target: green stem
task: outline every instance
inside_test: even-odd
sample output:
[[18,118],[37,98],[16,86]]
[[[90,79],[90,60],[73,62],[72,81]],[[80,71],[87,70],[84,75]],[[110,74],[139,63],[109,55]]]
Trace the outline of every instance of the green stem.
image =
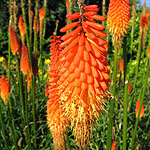
[[30,133],[29,128],[28,115],[28,102],[27,97],[28,99],[27,90],[27,75],[24,76],[25,80],[24,78],[25,84],[25,120],[27,128],[26,131],[27,136],[28,148],[30,150],[32,150],[31,144]]
[[30,46],[31,49],[32,45],[32,23],[31,10],[31,0],[28,0],[28,14],[29,18],[28,16],[29,22],[29,39],[30,41],[29,40]]
[[34,53],[37,54],[37,23],[38,17],[38,13],[39,3],[38,5],[39,1],[40,0],[36,0],[35,11],[35,23],[34,36]]
[[47,15],[46,10],[47,12],[47,0],[44,0],[44,21],[43,34],[43,40],[45,38],[46,28],[46,24],[47,18],[46,20]]
[[136,3],[134,2],[133,1],[132,10],[132,24],[131,37],[131,42],[130,49],[131,51],[130,54],[132,58],[133,47],[133,44],[134,32],[135,16],[136,16],[136,5],[135,7]]
[[124,98],[124,102],[123,104],[124,108],[123,112],[124,110],[123,117],[123,150],[124,150],[128,149],[126,147],[127,144],[126,143],[127,127],[127,109],[128,105],[127,107],[128,103],[128,97],[127,99],[128,95],[128,83],[127,68],[127,51],[126,49],[127,45],[126,47],[127,41],[126,43],[126,38],[125,36],[124,47],[123,51],[124,55],[124,81],[125,85]]
[[140,57],[142,46],[142,32],[140,32],[139,42],[138,53],[137,51],[136,65],[135,75],[134,79],[133,88],[133,93],[131,94],[133,94],[129,102],[129,110],[132,104],[132,102],[134,98],[134,94],[137,80],[139,67],[140,61]]
[[16,54],[16,58],[17,64],[16,62],[17,68],[17,78],[19,87],[20,101],[22,106],[22,110],[21,114],[23,118],[24,123],[25,125],[25,110],[24,103],[23,96],[22,83],[19,69],[19,60],[17,55]]
[[136,137],[136,133],[137,129],[140,116],[140,114],[143,102],[145,91],[146,87],[149,74],[150,64],[150,62],[147,68],[147,65],[149,60],[146,61],[146,65],[145,69],[146,71],[145,72],[144,79],[144,83],[142,89],[141,87],[142,92],[140,105],[139,110],[138,117],[137,117],[135,126],[134,131],[131,142],[131,150],[135,149],[134,148],[134,141]]
[[33,125],[34,139],[34,144],[36,150],[36,118],[35,105],[35,89],[34,85],[35,81],[35,77],[33,76],[31,77],[31,81],[32,95],[32,108],[33,122],[34,122]]
[[1,101],[0,99],[0,122],[1,126],[2,130],[1,128],[2,134],[2,135],[4,142],[4,146],[6,150],[9,150],[6,138],[6,135],[4,125],[5,127],[2,117],[2,108],[1,104],[2,106]]
[[66,133],[66,138],[67,146],[68,150],[71,150],[71,147],[69,139],[68,133]]
[[24,0],[21,0],[21,5],[23,17],[25,27],[26,37],[27,44],[29,53],[30,63],[31,65],[32,63],[32,56],[29,42],[28,32],[28,28],[26,20],[25,8],[24,7],[25,5]]
[[[106,14],[105,15],[106,7],[106,0],[103,0],[102,3],[102,15],[105,16]],[[103,20],[102,24],[104,25],[105,23]]]
[[113,81],[112,94],[112,98],[110,104],[109,120],[108,126],[107,141],[107,150],[110,150],[111,149],[112,137],[112,126],[113,118],[114,106],[115,96],[116,88],[116,84],[117,76],[116,78],[117,74],[118,67],[117,65],[118,55],[117,57],[118,53],[118,49],[115,47],[114,62],[114,66],[113,77]]

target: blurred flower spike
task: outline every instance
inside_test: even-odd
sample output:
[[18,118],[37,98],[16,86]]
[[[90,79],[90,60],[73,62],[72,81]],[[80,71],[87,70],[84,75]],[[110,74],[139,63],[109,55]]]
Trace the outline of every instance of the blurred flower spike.
[[9,96],[10,96],[10,86],[9,79],[3,76],[0,76],[0,95],[3,100],[5,105],[7,105]]

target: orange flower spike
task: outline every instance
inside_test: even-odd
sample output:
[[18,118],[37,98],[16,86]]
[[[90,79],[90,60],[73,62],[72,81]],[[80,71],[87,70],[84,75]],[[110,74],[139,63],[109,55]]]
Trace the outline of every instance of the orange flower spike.
[[119,69],[118,70],[122,72],[123,70],[124,72],[124,66],[123,59],[120,58],[119,61]]
[[39,14],[40,26],[40,35],[42,35],[43,30],[43,26],[44,14],[44,8],[42,8],[39,10]]
[[111,150],[115,150],[116,148],[116,141],[113,141],[112,143]]
[[21,16],[20,15],[18,24],[21,36],[23,46],[25,43],[25,28],[23,20],[23,17]]
[[[37,19],[37,29],[36,27],[38,33],[39,29],[39,21]],[[35,16],[34,16],[33,28],[35,31]]]
[[[139,100],[138,99],[136,106],[136,119],[138,116],[139,110],[141,101]],[[144,104],[142,104],[142,106],[140,114],[140,120],[144,114]]]
[[20,53],[20,42],[18,37],[13,27],[10,26],[9,28],[10,40],[11,50],[13,55]]
[[44,19],[44,8],[41,8],[39,11],[39,19],[42,20]]
[[[106,47],[107,49],[107,42],[103,38],[107,36],[103,31],[105,27],[102,25],[95,22],[94,19],[105,20],[103,17],[98,15],[94,18],[92,18],[97,10],[99,6],[95,5],[86,6],[81,4],[80,10],[81,14],[71,14],[67,15],[68,19],[73,20],[78,19],[77,21],[67,25],[59,31],[65,32],[73,28],[73,30],[62,37],[63,42],[60,46],[60,48],[64,48],[60,55],[62,56],[61,60],[62,66],[60,70],[60,78],[58,81],[60,92],[60,101],[61,105],[64,110],[64,115],[68,118],[71,123],[71,125],[74,129],[74,132],[78,146],[86,150],[89,139],[91,132],[91,128],[93,125],[94,120],[98,119],[98,115],[106,109],[104,109],[105,101],[105,94],[108,90],[108,85],[110,81],[108,73],[109,73],[107,66],[108,64],[106,60],[107,52]],[[78,32],[73,32],[76,30]]]
[[131,83],[128,83],[128,95],[130,95],[130,93],[132,85]]
[[110,34],[111,33],[113,37],[113,44],[114,44],[119,47],[120,45],[121,47],[121,42],[124,35],[127,31],[128,27],[129,29],[130,12],[130,0],[110,0],[109,9],[108,7],[107,22],[107,26],[109,30]]
[[53,143],[54,141],[55,150],[58,150],[65,149],[65,133],[67,128],[68,122],[65,118],[63,114],[62,108],[60,107],[59,100],[58,86],[59,86],[57,82],[59,78],[59,72],[58,68],[60,68],[60,52],[62,49],[58,46],[62,43],[59,36],[51,36],[50,39],[51,37],[50,43],[51,41],[50,47],[51,57],[51,65],[49,75],[50,83],[49,81],[48,92],[48,96],[49,100],[47,102],[47,119],[48,125],[50,129],[53,136]]
[[1,76],[0,81],[0,95],[3,100],[5,105],[7,105],[9,96],[10,96],[10,86],[9,79],[3,76]]
[[149,12],[147,10],[145,16],[144,13],[141,17],[141,20],[140,25],[142,29],[143,27],[143,29],[148,27],[149,17]]
[[25,74],[29,72],[30,70],[30,63],[28,50],[27,46],[22,46],[21,54],[20,67],[21,70],[23,74]]

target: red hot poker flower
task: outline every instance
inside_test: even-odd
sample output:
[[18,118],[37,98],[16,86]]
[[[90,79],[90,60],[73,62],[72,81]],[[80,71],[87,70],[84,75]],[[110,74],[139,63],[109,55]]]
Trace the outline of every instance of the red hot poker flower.
[[51,38],[50,42],[51,42],[50,46],[51,58],[51,63],[49,75],[49,79],[48,96],[49,100],[47,102],[47,119],[48,125],[52,133],[55,147],[56,150],[65,149],[65,134],[68,123],[67,119],[64,117],[62,108],[60,107],[59,100],[58,86],[59,86],[57,82],[59,78],[59,71],[60,63],[59,59],[60,51],[63,50],[59,47],[60,43],[62,43],[59,36],[53,36],[49,37]]
[[130,12],[130,0],[110,0],[109,9],[108,7],[107,22],[108,28],[113,37],[113,42],[116,46],[120,46],[121,44],[120,40],[121,41],[124,35],[127,31],[128,27],[129,29]]
[[23,17],[21,16],[20,15],[18,25],[19,27],[22,41],[23,46],[25,43],[25,28],[23,20]]
[[0,95],[3,100],[5,104],[6,105],[7,105],[9,96],[10,96],[10,86],[9,79],[3,76],[1,76],[0,81]]
[[[141,101],[139,100],[138,99],[136,106],[136,119],[138,116],[139,110]],[[142,104],[142,106],[140,114],[140,120],[144,114],[144,104]]]
[[11,49],[13,55],[20,53],[20,41],[13,27],[11,25],[9,28],[10,39],[10,43]]
[[29,72],[30,70],[30,63],[28,50],[27,46],[22,46],[21,54],[20,67],[21,70],[23,74],[25,74]]
[[105,27],[102,25],[95,22],[94,20],[104,21],[105,17],[99,15],[95,15],[95,12],[99,11],[98,6],[96,5],[88,5],[90,6],[83,5],[82,13],[67,14],[66,17],[71,20],[80,19],[75,22],[69,24],[60,30],[61,32],[65,32],[74,28],[74,30],[66,34],[61,38],[64,42],[59,47],[64,48],[60,55],[61,61],[62,66],[60,70],[60,78],[58,82],[60,89],[60,99],[62,106],[64,109],[65,116],[70,119],[72,128],[74,126],[74,133],[79,146],[80,147],[86,148],[89,138],[91,131],[90,131],[94,121],[98,118],[100,112],[104,112],[105,101],[104,103],[105,96],[105,92],[108,91],[108,85],[110,81],[109,76],[109,71],[107,67],[108,64],[106,60],[107,55],[107,51],[104,45],[108,42],[102,38],[108,37],[103,31]]

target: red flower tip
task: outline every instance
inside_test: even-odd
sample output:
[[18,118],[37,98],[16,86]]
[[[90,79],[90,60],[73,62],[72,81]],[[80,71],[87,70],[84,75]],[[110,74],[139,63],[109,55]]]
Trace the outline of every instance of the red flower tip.
[[130,93],[132,85],[131,83],[128,83],[128,95],[130,95]]
[[124,72],[124,66],[123,59],[120,58],[119,61],[119,69],[118,70],[122,72],[123,70]]
[[[138,99],[136,106],[136,119],[138,116],[139,110],[141,101],[139,100]],[[144,114],[144,104],[142,104],[142,106],[140,114],[140,120]]]
[[44,19],[44,8],[41,8],[39,11],[39,16],[40,20]]
[[113,141],[112,143],[111,150],[115,150],[116,148],[116,141]]
[[21,16],[20,15],[18,24],[21,36],[23,45],[24,45],[25,41],[25,28],[23,20],[23,17]]
[[30,11],[31,17],[33,17],[33,11],[32,10]]

